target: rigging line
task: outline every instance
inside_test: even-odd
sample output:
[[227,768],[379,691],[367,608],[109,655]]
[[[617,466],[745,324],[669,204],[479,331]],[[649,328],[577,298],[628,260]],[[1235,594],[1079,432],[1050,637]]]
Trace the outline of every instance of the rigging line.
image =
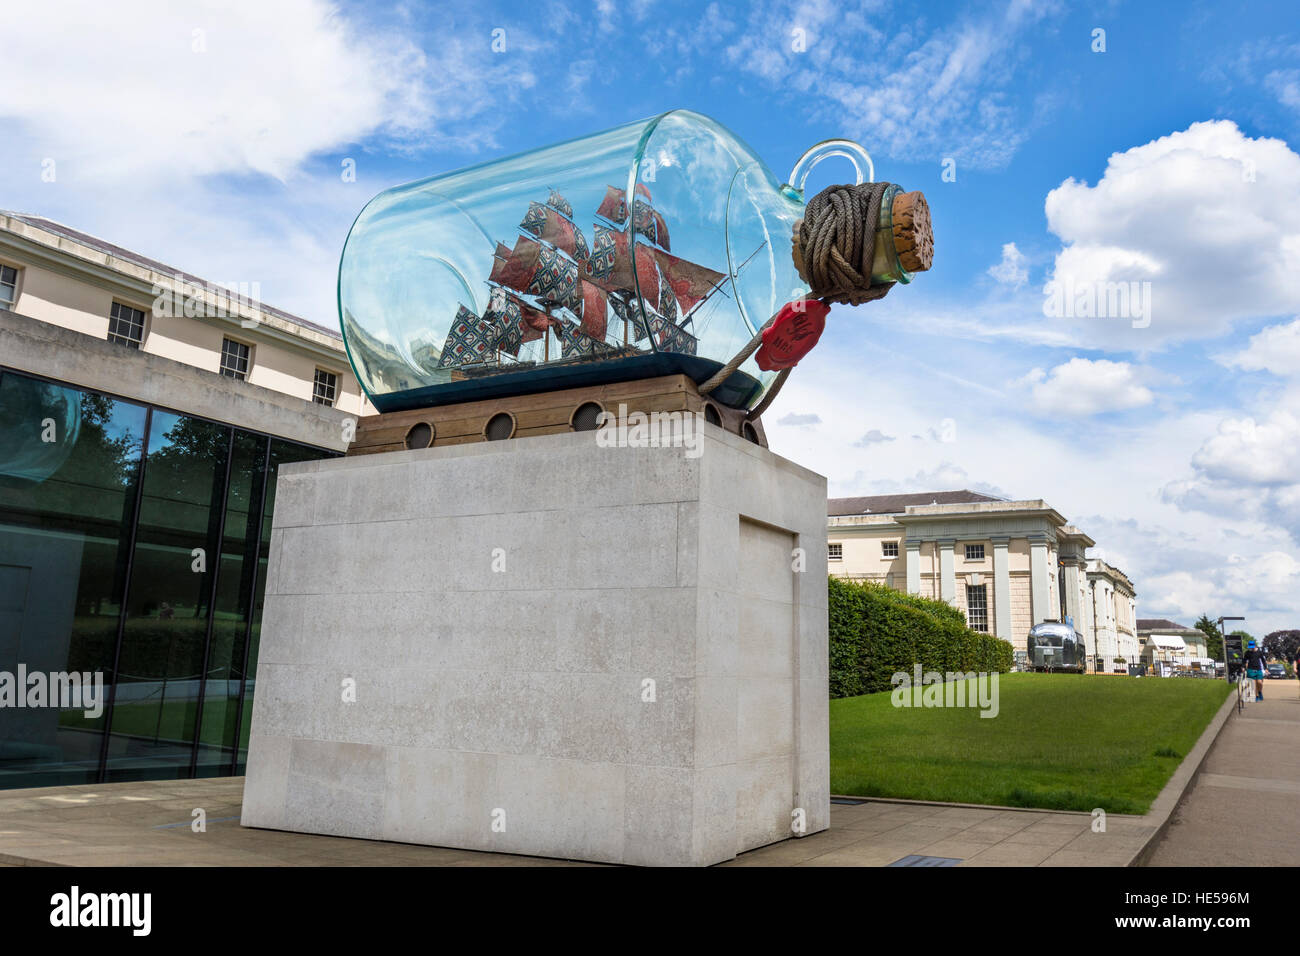
[[[732,277],[724,276],[690,311],[683,317],[679,325],[684,328],[687,322],[693,321],[694,313],[717,291]],[[736,268],[735,275],[737,278],[743,269],[767,244],[766,239]]]
[[718,311],[716,307],[720,301],[715,299],[712,304],[713,308],[697,322],[693,322],[697,329],[697,338],[703,338],[707,330],[712,319],[716,316]]

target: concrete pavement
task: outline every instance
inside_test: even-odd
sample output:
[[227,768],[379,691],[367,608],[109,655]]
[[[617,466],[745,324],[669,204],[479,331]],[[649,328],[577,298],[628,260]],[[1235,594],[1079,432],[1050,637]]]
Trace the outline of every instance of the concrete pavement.
[[1211,748],[1199,773],[1146,862],[1151,866],[1300,865],[1300,683],[1294,680],[1265,680],[1263,703],[1248,703],[1244,714],[1231,716]]
[[[533,857],[243,828],[239,823],[244,778],[212,778],[0,791],[0,865],[337,866],[372,865],[415,866],[538,866],[583,864]],[[1126,865],[1156,830],[1145,818],[1110,815],[1105,833],[1092,833],[1090,814],[869,800],[848,805],[832,804],[830,830],[751,851],[723,865],[756,866],[885,866],[910,856],[942,857],[969,866]],[[196,807],[206,814],[207,832],[193,833],[191,824]]]
[[[722,866],[888,866],[912,857],[941,858],[947,866],[1130,866],[1144,859],[1152,865],[1296,864],[1300,856],[1300,755],[1295,745],[1300,725],[1300,685],[1293,681],[1267,683],[1266,700],[1237,717],[1233,699],[1227,700],[1143,817],[1109,814],[1104,832],[1094,832],[1092,814],[877,799],[836,798],[829,830],[753,850]],[[0,866],[28,865],[119,866],[526,866],[587,865],[572,861],[246,828],[239,826],[244,778],[208,778],[0,791]],[[198,807],[206,814],[207,832],[195,833],[190,826]]]

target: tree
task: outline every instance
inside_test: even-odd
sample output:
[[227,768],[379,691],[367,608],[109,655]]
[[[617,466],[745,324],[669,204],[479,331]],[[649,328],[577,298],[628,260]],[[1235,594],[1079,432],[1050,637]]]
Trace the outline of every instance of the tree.
[[1193,626],[1206,634],[1207,656],[1217,661],[1221,662],[1225,660],[1222,637],[1216,623],[1203,613]]
[[1263,643],[1263,649],[1268,657],[1280,659],[1289,663],[1294,662],[1300,651],[1300,630],[1291,629],[1272,632],[1265,636]]

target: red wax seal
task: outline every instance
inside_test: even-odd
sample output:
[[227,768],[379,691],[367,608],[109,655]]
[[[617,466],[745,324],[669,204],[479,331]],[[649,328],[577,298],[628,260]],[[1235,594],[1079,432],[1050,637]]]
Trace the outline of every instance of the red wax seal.
[[825,319],[830,307],[820,300],[802,300],[784,305],[773,321],[762,333],[762,343],[755,356],[759,368],[765,371],[793,368],[817,343],[825,327]]

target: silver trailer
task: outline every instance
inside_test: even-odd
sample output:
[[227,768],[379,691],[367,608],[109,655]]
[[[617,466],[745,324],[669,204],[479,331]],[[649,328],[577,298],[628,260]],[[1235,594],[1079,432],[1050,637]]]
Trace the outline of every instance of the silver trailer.
[[1046,621],[1031,627],[1027,642],[1027,664],[1034,671],[1084,673],[1086,669],[1086,651],[1082,636],[1069,625],[1053,621]]

